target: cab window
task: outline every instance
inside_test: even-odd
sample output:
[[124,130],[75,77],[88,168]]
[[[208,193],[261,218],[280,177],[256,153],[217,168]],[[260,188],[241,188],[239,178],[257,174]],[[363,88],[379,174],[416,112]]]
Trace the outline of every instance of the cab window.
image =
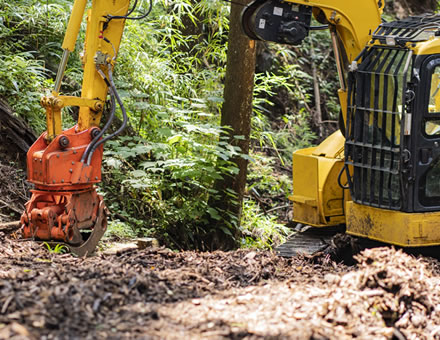
[[[425,120],[424,126],[425,134],[428,136],[440,136],[440,117],[438,116],[440,113],[440,66],[437,66],[432,74],[430,91],[428,107],[428,113]],[[432,116],[432,118],[429,117]]]
[[434,70],[431,80],[431,85],[429,103],[429,107],[428,112],[431,113],[440,113],[440,68],[438,65]]

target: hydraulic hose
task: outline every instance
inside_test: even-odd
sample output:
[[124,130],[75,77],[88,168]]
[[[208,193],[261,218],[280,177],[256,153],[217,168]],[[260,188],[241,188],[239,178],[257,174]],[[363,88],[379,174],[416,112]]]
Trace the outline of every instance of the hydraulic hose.
[[[128,118],[126,111],[116,89],[116,87],[113,80],[112,67],[111,63],[107,63],[108,78],[102,70],[97,64],[96,69],[98,73],[99,73],[105,82],[109,89],[111,98],[111,111],[110,116],[108,120],[103,128],[100,132],[91,142],[87,147],[80,161],[83,162],[87,159],[87,165],[90,165],[91,159],[95,150],[96,150],[98,146],[117,135],[126,127]],[[123,122],[121,126],[118,130],[101,140],[100,139],[109,128],[115,116],[116,106],[116,100],[117,100],[123,114]],[[105,37],[102,39],[112,46],[114,53],[112,61],[115,61],[116,57],[116,50],[113,44]],[[133,11],[137,4],[137,0],[136,0],[132,10],[128,12],[130,13]]]
[[[123,117],[123,121],[121,125],[118,130],[109,135],[90,146],[90,150],[88,154],[86,164],[90,166],[91,159],[96,149],[102,144],[119,134],[124,130],[126,126],[128,121],[128,117],[125,108],[121,99],[116,89],[113,79],[111,68],[109,66],[108,76],[108,80],[110,84],[109,90],[112,98],[116,98],[116,100],[121,109]],[[100,134],[105,130],[103,129]],[[109,122],[105,125],[109,124]]]
[[119,16],[107,15],[107,21],[105,27],[106,27],[111,20],[116,19],[136,20],[141,20],[147,17],[150,13],[152,9],[153,5],[153,0],[149,0],[149,7],[146,13],[139,15],[141,16],[133,17],[128,16],[134,11],[137,6],[137,4],[138,0],[136,0],[132,8],[127,14],[123,16]]
[[84,162],[89,154],[93,148],[93,147],[104,134],[108,129],[111,125],[112,121],[114,120],[116,108],[116,102],[115,97],[112,92],[113,91],[110,91],[111,103],[111,110],[109,118],[106,123],[102,130],[100,131],[98,135],[94,137],[87,147],[81,159],[81,162],[85,163]]

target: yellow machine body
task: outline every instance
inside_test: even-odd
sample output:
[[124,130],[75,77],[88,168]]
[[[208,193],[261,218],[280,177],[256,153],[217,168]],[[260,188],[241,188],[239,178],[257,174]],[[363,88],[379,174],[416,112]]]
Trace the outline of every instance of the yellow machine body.
[[[377,208],[349,201],[345,203],[346,225],[346,232],[351,235],[358,236],[403,247],[417,247],[436,246],[440,245],[440,212],[424,212],[420,213],[414,212],[409,213]],[[407,43],[406,48],[412,51],[414,56],[433,55],[440,54],[440,39],[436,37],[433,31],[429,40],[417,43]],[[434,112],[439,112],[440,95],[436,95]],[[431,85],[437,87],[439,83]]]
[[294,193],[290,198],[293,202],[294,215],[295,221],[317,227],[323,227],[331,225],[337,225],[345,222],[343,204],[344,198],[344,194],[338,184],[338,177],[344,165],[344,143],[345,139],[339,130],[333,134],[317,147],[303,149],[296,151],[293,155],[293,186],[295,189]]
[[397,211],[376,208],[358,204],[350,201],[346,203],[346,215],[347,233],[356,236],[365,237],[370,239],[403,247],[411,247],[434,246],[440,245],[440,212],[418,213],[408,213]]

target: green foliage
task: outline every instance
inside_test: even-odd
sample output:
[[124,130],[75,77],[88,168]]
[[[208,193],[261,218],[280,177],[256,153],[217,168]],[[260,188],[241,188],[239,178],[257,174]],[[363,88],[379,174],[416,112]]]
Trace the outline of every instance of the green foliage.
[[45,70],[39,61],[33,59],[30,53],[24,52],[16,55],[7,55],[3,57],[0,63],[0,91],[5,98],[7,98],[9,103],[15,112],[27,118],[31,123],[32,128],[38,132],[42,132],[45,128],[44,121],[39,117],[43,117],[43,111],[39,103],[41,94],[43,90],[44,86],[48,86],[50,82],[45,79]]
[[45,130],[45,116],[40,104],[40,97],[48,91],[53,86],[52,71],[47,69],[47,64],[57,65],[61,54],[61,43],[65,26],[70,10],[71,3],[67,1],[50,1],[22,0],[18,2],[0,0],[0,51],[0,92],[16,113],[26,119],[38,135]]
[[255,114],[252,127],[253,131],[252,136],[256,147],[278,158],[283,165],[290,164],[292,152],[297,149],[312,146],[317,140],[316,132],[318,127],[314,117],[316,110],[313,86],[315,80],[312,76],[312,68],[314,64],[317,70],[317,80],[320,89],[321,105],[324,120],[334,122],[329,126],[325,126],[327,135],[334,131],[340,110],[339,100],[337,94],[338,85],[336,68],[331,46],[330,32],[326,31],[312,31],[299,47],[295,47],[262,42],[262,55],[270,55],[270,63],[265,72],[256,75],[255,96]]
[[68,252],[69,250],[67,246],[61,244],[57,244],[52,248],[50,244],[46,242],[43,242],[44,245],[51,255],[52,254],[63,254]]
[[[337,75],[336,65],[332,50],[330,33],[326,30],[321,31],[312,31],[299,47],[291,47],[287,49],[283,46],[271,44],[271,46],[279,57],[275,61],[273,66],[281,72],[289,75],[296,87],[293,98],[297,101],[297,108],[307,108],[305,104],[310,104],[313,108],[314,100],[312,70],[312,61],[316,65],[318,81],[321,94],[321,108],[325,117],[329,119],[337,119],[340,108],[337,93],[339,86]],[[319,25],[316,21],[313,25]]]
[[[219,212],[208,204],[209,196],[217,194],[213,187],[214,180],[222,176],[216,168],[217,164],[224,174],[233,173],[237,171],[234,165],[229,159],[238,153],[236,149],[226,144],[222,147],[211,141],[218,138],[219,128],[215,126],[210,127],[206,126],[194,126],[188,130],[181,129],[178,133],[170,129],[162,137],[163,141],[154,143],[139,138],[125,138],[109,143],[109,147],[105,153],[106,199],[111,211],[119,212],[138,231],[156,236],[163,242],[182,248],[202,247],[201,243],[205,234],[210,233],[209,224],[210,220],[219,218]],[[202,143],[203,139],[200,135],[197,141],[193,128],[206,136],[208,142]]]
[[217,193],[213,186],[215,180],[236,173],[237,169],[231,158],[239,154],[239,150],[219,138],[221,130],[219,126],[219,114],[222,101],[222,79],[224,75],[226,56],[224,45],[227,38],[227,20],[225,16],[228,7],[220,1],[194,3],[190,1],[176,1],[171,4],[157,0],[150,20],[128,22],[116,70],[118,87],[123,89],[124,99],[131,122],[139,136],[122,138],[108,143],[105,155],[106,200],[112,211],[118,211],[138,232],[152,234],[163,242],[179,248],[204,248],[203,239],[212,231],[210,221],[219,219],[222,213],[208,203]]
[[[270,150],[270,154],[276,156],[283,165],[290,164],[292,157],[292,152],[299,148],[311,146],[312,142],[316,139],[316,135],[311,131],[309,123],[309,116],[307,112],[304,108],[293,108],[277,114],[277,108],[275,107],[274,100],[282,103],[299,97],[299,103],[305,95],[299,94],[295,83],[301,82],[309,76],[300,70],[298,65],[291,65],[284,68],[289,72],[283,75],[268,74],[256,74],[255,78],[254,99],[254,114],[252,118],[252,130],[251,137],[255,146],[263,150]],[[283,100],[276,100],[276,93],[283,93]],[[306,89],[300,88],[300,91],[306,91]]]
[[286,203],[291,192],[292,183],[291,182],[290,174],[287,175],[280,171],[276,171],[277,161],[276,157],[269,157],[266,155],[259,153],[252,153],[253,162],[249,164],[248,184],[247,189],[248,192],[254,189],[261,196],[271,197],[274,201],[278,198]]
[[288,197],[290,196],[292,189],[291,175],[280,168],[279,158],[275,157],[268,157],[267,155],[259,153],[252,153],[253,162],[249,166],[249,170],[247,191],[250,195],[244,202],[242,227],[244,236],[242,242],[247,247],[256,247],[269,249],[284,242],[289,234],[289,229],[285,225],[285,219],[281,222],[276,213],[288,211],[291,207]]
[[245,199],[243,205],[243,220],[241,226],[243,235],[242,244],[243,247],[254,247],[264,249],[271,249],[275,246],[285,242],[290,233],[290,229],[283,224],[277,222],[277,217],[274,215],[264,213],[254,200]]
[[136,237],[136,232],[130,224],[114,219],[108,223],[107,229],[105,234],[105,238],[108,239],[124,240],[128,239],[132,239]]

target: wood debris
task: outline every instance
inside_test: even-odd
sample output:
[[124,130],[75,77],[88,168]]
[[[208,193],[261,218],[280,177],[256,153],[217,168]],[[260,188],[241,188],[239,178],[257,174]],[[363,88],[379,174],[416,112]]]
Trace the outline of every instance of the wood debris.
[[206,253],[188,252],[176,252],[163,248],[128,249],[111,255],[101,254],[92,258],[80,259],[67,254],[51,254],[35,243],[14,241],[0,233],[0,339],[75,338],[87,339],[106,338],[209,339],[276,339],[393,339],[440,339],[440,266],[437,260],[429,258],[416,258],[388,247],[365,250],[355,257],[359,264],[350,267],[327,260],[298,258],[285,259],[268,252],[245,250]]

